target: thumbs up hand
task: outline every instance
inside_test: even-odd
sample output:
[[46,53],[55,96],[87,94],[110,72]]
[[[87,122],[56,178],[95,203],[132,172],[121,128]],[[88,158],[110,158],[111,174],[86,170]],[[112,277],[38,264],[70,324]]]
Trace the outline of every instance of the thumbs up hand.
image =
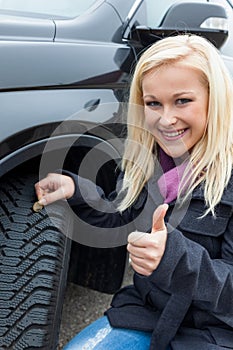
[[165,221],[164,223],[164,218],[168,209],[168,204],[163,204],[159,206],[158,206],[154,212],[153,216],[152,225],[152,233],[159,231],[166,230]]
[[148,276],[157,268],[164,254],[166,245],[167,237],[167,229],[164,220],[168,207],[167,203],[157,207],[153,214],[152,227],[151,234],[146,233],[142,232],[133,232],[129,235],[128,240],[128,245],[127,247],[131,261],[131,264],[134,270],[140,274]]

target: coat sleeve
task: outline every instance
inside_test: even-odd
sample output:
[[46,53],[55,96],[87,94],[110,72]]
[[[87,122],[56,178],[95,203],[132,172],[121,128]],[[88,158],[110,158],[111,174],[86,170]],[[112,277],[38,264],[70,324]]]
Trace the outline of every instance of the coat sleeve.
[[149,279],[154,285],[167,292],[172,294],[177,292],[184,296],[189,294],[192,305],[200,310],[205,311],[232,327],[233,327],[233,230],[233,217],[231,216],[223,236],[221,252],[221,258],[217,259],[211,259],[207,250],[199,244],[185,237],[182,232],[176,229],[171,231],[168,235],[166,250],[159,266],[152,274]]
[[117,207],[122,197],[118,195],[121,188],[121,183],[123,176],[122,172],[118,177],[116,189],[107,196],[105,194],[102,188],[91,181],[73,173],[66,171],[62,173],[71,176],[75,184],[75,193],[68,201],[74,212],[85,222],[93,226],[98,227],[112,228],[123,227],[129,232],[134,229],[134,220],[141,211],[141,206],[133,206],[120,213]]

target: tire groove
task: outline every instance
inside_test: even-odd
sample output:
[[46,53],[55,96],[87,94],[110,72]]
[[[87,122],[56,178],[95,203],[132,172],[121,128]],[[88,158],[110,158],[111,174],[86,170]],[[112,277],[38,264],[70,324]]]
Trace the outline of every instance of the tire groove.
[[[19,350],[40,349],[53,350],[58,342],[59,323],[61,312],[67,273],[70,244],[66,245],[67,239],[60,229],[52,224],[45,210],[39,213],[32,212],[32,204],[35,198],[34,187],[36,175],[27,176],[10,178],[0,188],[0,216],[1,220],[0,233],[0,311],[0,349]],[[58,205],[55,209],[56,222],[59,226],[63,228],[64,208]],[[63,262],[65,255],[67,261]]]

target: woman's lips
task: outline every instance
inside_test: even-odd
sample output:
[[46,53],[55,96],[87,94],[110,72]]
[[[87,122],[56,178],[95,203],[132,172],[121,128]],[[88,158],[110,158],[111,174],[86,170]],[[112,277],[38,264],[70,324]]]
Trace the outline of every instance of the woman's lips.
[[173,131],[175,130],[170,131],[160,130],[160,134],[161,133],[163,138],[166,140],[172,141],[182,138],[184,134],[187,130],[188,129],[179,129],[181,130],[177,130]]

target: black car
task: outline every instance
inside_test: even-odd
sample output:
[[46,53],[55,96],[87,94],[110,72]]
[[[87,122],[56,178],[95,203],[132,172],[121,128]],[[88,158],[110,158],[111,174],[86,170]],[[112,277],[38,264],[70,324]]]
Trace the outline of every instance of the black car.
[[[126,262],[125,240],[116,242],[106,241],[105,245],[99,242],[98,235],[93,236],[95,230],[82,221],[76,222],[66,202],[57,203],[37,212],[33,210],[33,204],[36,200],[34,184],[47,173],[61,168],[76,172],[94,181],[108,193],[114,188],[125,135],[125,109],[132,72],[139,56],[152,43],[166,36],[187,32],[205,36],[221,50],[228,38],[228,32],[225,26],[227,15],[224,7],[210,1],[165,1],[160,3],[148,0],[49,1],[38,1],[0,0],[0,116],[1,120],[0,137],[0,349],[53,349],[57,348],[64,292],[66,287],[67,279],[75,283],[107,293],[113,293],[121,286]],[[233,73],[232,57],[225,57],[228,66]]]

